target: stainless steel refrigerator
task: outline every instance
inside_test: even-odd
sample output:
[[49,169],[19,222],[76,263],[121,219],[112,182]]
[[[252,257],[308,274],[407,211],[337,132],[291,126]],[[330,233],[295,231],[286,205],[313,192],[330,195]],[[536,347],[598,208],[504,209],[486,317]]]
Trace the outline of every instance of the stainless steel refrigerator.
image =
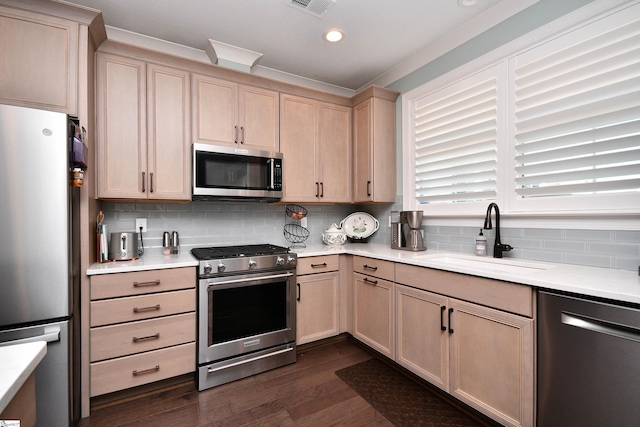
[[35,371],[37,426],[69,427],[80,410],[74,406],[73,390],[78,395],[79,389],[71,385],[80,379],[73,372],[73,353],[78,351],[75,319],[79,319],[79,262],[77,238],[78,189],[69,185],[69,117],[61,113],[4,105],[0,105],[0,345],[43,340],[47,342],[47,354]]

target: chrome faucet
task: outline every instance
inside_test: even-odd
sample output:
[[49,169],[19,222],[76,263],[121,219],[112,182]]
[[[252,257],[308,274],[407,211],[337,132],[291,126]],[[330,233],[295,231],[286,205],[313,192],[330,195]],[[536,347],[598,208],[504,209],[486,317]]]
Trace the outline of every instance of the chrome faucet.
[[488,230],[492,229],[491,214],[491,209],[494,208],[495,210],[496,224],[496,235],[494,245],[494,249],[493,258],[502,258],[503,251],[504,252],[512,251],[513,247],[507,244],[501,243],[500,238],[500,212],[497,203],[490,203],[488,207],[484,223],[484,229]]

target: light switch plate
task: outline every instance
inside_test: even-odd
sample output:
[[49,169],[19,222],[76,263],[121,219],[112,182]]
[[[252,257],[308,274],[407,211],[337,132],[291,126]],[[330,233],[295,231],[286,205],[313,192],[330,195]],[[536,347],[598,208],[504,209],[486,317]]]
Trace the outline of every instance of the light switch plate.
[[300,225],[305,228],[307,228],[307,218],[305,217],[303,217],[300,222],[302,223]]
[[137,218],[135,221],[135,232],[140,232],[141,226],[142,228],[142,233],[147,232],[147,219],[145,218]]

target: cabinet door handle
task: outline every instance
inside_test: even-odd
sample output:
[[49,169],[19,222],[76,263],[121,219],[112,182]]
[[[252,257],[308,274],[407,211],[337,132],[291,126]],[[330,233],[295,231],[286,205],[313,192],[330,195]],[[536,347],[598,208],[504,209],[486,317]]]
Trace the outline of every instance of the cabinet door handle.
[[153,193],[154,189],[153,191],[153,173],[150,173],[150,193]]
[[156,304],[155,306],[145,307],[140,308],[136,307],[133,308],[133,312],[136,313],[152,311],[159,310],[160,308],[160,304]]
[[377,285],[377,280],[371,280],[367,278],[364,278],[364,282],[372,285]]
[[146,175],[145,172],[142,172],[142,188],[141,190],[143,193],[146,192],[145,184],[146,178],[145,179]]
[[323,197],[324,190],[324,186],[323,182],[320,182],[320,189],[321,187],[320,197]]
[[363,264],[363,269],[371,270],[373,271],[377,271],[378,267],[376,266],[370,266],[366,264],[364,266]]
[[133,282],[133,286],[135,287],[139,287],[154,286],[160,285],[161,282],[159,278],[158,280],[145,282]]
[[133,370],[132,372],[133,376],[137,376],[151,373],[159,371],[160,367],[161,366],[157,365],[153,368],[152,368],[140,371],[136,370]]
[[235,134],[234,139],[234,143],[238,144],[238,127],[236,124],[234,127],[234,132]]
[[245,133],[244,128],[242,125],[240,128],[241,132],[241,136],[240,141],[241,144],[244,144]]
[[318,264],[311,264],[312,269],[313,268],[316,268],[327,267],[327,263],[320,263]]
[[446,310],[446,306],[441,306],[441,330],[446,332],[447,328],[444,324],[444,313]]
[[451,316],[454,310],[453,308],[449,308],[448,312],[448,316],[449,334],[451,334],[455,331],[451,328]]
[[134,343],[138,342],[151,340],[155,339],[159,339],[160,335],[160,334],[158,331],[156,334],[144,337],[133,337],[132,340]]
[[319,197],[319,182],[315,182],[316,190],[315,197]]
[[371,196],[371,182],[369,179],[367,182],[367,196]]
[[298,291],[296,300],[299,301],[300,301],[301,297],[301,287],[300,283],[297,283],[297,291]]

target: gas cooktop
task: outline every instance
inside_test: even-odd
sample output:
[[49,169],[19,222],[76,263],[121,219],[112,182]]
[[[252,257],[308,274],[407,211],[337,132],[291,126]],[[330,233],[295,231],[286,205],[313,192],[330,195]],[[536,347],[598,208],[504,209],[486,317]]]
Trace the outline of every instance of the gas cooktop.
[[254,257],[268,255],[285,254],[289,253],[289,248],[268,244],[255,244],[251,245],[247,245],[225,246],[217,247],[195,248],[190,251],[198,260],[203,260],[220,259],[242,257]]

